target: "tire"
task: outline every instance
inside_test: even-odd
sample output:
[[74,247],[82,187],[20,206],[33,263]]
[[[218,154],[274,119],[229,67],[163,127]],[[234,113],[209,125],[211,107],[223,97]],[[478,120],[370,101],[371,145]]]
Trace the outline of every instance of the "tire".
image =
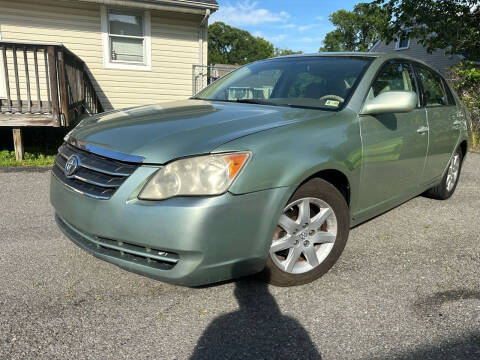
[[[454,153],[445,173],[440,183],[436,186],[431,188],[424,193],[425,196],[434,199],[441,200],[445,200],[451,197],[455,191],[457,186],[460,175],[463,159],[463,153],[459,147]],[[452,181],[452,176],[454,177]]]
[[350,218],[349,209],[344,197],[333,185],[321,179],[316,178],[310,180],[299,187],[289,200],[278,222],[270,248],[265,268],[260,274],[261,278],[271,284],[278,286],[295,286],[309,283],[319,278],[330,270],[342,253],[348,239],[350,224]]

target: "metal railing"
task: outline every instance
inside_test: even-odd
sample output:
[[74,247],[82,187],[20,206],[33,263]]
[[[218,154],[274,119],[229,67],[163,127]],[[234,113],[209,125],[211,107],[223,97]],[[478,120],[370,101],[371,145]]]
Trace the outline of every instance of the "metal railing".
[[192,96],[198,92],[218,79],[226,75],[237,68],[239,66],[235,65],[192,65]]

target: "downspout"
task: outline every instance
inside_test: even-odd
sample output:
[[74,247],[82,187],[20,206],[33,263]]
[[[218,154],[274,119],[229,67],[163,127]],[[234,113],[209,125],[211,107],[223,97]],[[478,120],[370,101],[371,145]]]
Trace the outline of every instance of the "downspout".
[[199,57],[200,57],[199,61],[199,65],[201,66],[205,65],[203,63],[203,39],[205,35],[205,23],[208,22],[208,19],[210,15],[210,9],[206,9],[204,16],[200,24],[199,35]]

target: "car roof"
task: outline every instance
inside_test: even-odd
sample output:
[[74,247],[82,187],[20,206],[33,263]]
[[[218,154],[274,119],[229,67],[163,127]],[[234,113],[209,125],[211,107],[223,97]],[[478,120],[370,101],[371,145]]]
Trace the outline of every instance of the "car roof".
[[333,56],[337,57],[341,56],[348,57],[371,57],[373,58],[380,57],[388,54],[381,53],[359,52],[321,52],[317,53],[314,53],[296,54],[281,56],[275,58],[282,58],[305,57],[324,57]]
[[377,59],[382,59],[386,60],[391,59],[404,59],[417,62],[437,72],[439,72],[434,69],[428,64],[423,61],[406,55],[395,53],[368,52],[367,52],[321,52],[317,53],[297,54],[281,56],[272,59],[292,58],[311,57],[359,57]]
[[405,55],[396,53],[367,52],[318,52],[320,53],[315,53],[297,54],[281,56],[274,58],[275,59],[287,58],[304,57],[362,57],[391,59],[398,58],[412,60],[428,66],[424,61]]

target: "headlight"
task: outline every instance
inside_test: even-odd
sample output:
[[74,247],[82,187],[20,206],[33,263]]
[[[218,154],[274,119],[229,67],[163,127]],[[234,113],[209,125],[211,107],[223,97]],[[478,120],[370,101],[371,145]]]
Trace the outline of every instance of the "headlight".
[[159,200],[177,196],[219,195],[226,192],[248,159],[251,154],[242,152],[238,153],[218,154],[188,158],[175,161],[158,170],[149,180],[140,193],[138,198],[145,200]]

